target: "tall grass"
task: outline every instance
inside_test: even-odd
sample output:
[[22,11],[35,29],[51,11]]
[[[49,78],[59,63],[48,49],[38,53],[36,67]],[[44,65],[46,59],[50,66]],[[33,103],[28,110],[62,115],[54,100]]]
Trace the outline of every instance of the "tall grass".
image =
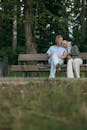
[[23,84],[0,84],[0,130],[87,130],[87,80],[64,80],[50,81],[46,80],[48,81],[31,81],[27,83]]

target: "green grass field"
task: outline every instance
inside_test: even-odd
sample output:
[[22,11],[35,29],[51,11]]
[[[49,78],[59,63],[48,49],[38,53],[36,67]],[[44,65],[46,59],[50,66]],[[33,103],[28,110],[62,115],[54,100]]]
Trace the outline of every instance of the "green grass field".
[[0,130],[87,130],[87,81],[86,79],[82,80],[66,80],[61,79],[53,81],[45,80],[39,81],[33,80],[23,84],[13,83],[0,83]]

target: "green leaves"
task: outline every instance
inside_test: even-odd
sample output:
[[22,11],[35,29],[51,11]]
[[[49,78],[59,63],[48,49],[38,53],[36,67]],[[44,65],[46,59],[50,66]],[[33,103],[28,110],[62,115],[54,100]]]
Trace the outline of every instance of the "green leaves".
[[[31,0],[32,6],[32,18],[27,21],[25,20],[24,7],[24,0],[20,1],[21,0],[2,0],[0,3],[0,47],[1,49],[0,54],[2,53],[3,55],[2,48],[9,47],[11,48],[12,44],[12,29],[13,17],[14,13],[13,8],[16,3],[17,7],[17,12],[18,32],[18,38],[17,49],[19,49],[18,53],[19,52],[20,54],[23,47],[24,49],[25,45],[25,39],[24,24],[28,22],[30,23],[31,22],[33,26],[33,29],[35,33],[37,48],[38,52],[46,52],[46,51],[51,44],[54,43],[56,35],[60,34],[65,38],[63,39],[72,40],[75,44],[79,45],[81,51],[87,51],[87,43],[86,45],[87,37],[87,13],[87,6],[85,6],[85,4],[80,2],[80,0],[37,0]],[[69,28],[72,27],[72,28],[70,31]],[[69,36],[72,35],[72,37]],[[84,12],[85,10],[85,14]]]

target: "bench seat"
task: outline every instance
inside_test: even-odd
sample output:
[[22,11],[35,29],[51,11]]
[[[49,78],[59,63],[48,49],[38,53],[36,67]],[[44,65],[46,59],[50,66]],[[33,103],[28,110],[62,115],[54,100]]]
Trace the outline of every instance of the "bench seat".
[[[50,66],[45,65],[47,66],[43,66],[39,67],[38,65],[11,65],[10,68],[11,71],[15,71],[19,72],[17,71],[22,72],[39,72],[37,71],[41,72],[45,71],[43,72],[48,72],[50,70]],[[80,69],[81,67],[81,71],[85,71],[83,72],[87,71],[87,67],[84,63],[83,65],[81,65]],[[61,71],[66,71],[66,65],[62,65],[61,67]]]
[[[46,72],[50,71],[50,65],[48,65],[48,60],[47,62],[48,59],[46,54],[19,54],[18,59],[18,65],[11,65],[9,68],[10,71],[23,72]],[[80,56],[83,60],[84,61],[80,68],[81,71],[86,72],[87,72],[87,68],[86,64],[87,60],[87,52],[83,52],[85,53],[80,53]],[[66,64],[63,64],[61,67],[61,71],[66,71]],[[34,64],[32,64],[33,61]]]

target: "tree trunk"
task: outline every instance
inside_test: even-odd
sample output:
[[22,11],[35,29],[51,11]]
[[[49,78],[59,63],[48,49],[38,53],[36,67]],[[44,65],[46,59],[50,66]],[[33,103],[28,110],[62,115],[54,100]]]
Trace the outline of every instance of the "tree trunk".
[[17,5],[14,5],[14,10],[13,23],[13,36],[12,49],[13,53],[15,53],[17,44]]
[[27,53],[36,53],[35,37],[34,28],[33,24],[32,11],[32,5],[31,0],[24,0],[24,8],[25,22],[25,44],[27,49]]
[[85,34],[85,33],[86,29],[85,31],[86,27],[86,18],[85,20],[86,16],[86,8],[87,4],[86,0],[82,0],[82,5],[81,18],[81,26],[82,38],[84,38]]
[[[35,31],[34,33],[35,27],[33,22],[33,18],[32,5],[32,0],[24,0],[24,9],[25,23],[25,46],[26,44],[27,53],[36,53],[36,49],[35,38]],[[36,73],[27,73],[27,76],[35,76],[38,74]],[[32,62],[32,64],[36,64],[38,63]]]

